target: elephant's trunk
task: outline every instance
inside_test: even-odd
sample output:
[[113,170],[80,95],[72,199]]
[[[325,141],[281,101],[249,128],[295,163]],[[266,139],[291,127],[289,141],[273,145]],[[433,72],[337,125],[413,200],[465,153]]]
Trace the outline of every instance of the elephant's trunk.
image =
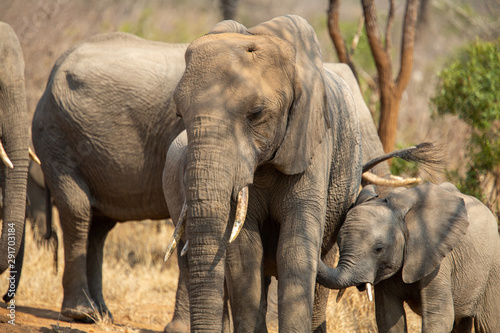
[[3,188],[3,221],[2,234],[0,238],[0,272],[4,272],[13,262],[8,260],[14,258],[18,254],[23,236],[25,219],[26,203],[26,193],[28,166],[29,159],[28,150],[28,121],[25,92],[24,87],[24,80],[20,79],[11,86],[0,88],[0,107],[3,111],[3,115],[1,133],[1,139],[7,154],[13,165],[12,169],[2,163],[2,176],[4,177]]
[[317,282],[321,285],[328,288],[333,289],[343,289],[357,284],[352,273],[350,269],[340,263],[336,268],[332,268],[327,265],[321,260],[318,265]]
[[186,230],[189,243],[188,256],[190,280],[189,290],[191,318],[191,331],[196,332],[220,332],[222,328],[224,289],[224,266],[229,233],[228,224],[231,206],[231,198],[237,194],[241,186],[235,185],[236,165],[237,157],[234,148],[234,140],[228,140],[230,128],[223,125],[205,122],[201,124],[189,126],[187,130],[189,139],[186,175],[187,203],[187,225]]

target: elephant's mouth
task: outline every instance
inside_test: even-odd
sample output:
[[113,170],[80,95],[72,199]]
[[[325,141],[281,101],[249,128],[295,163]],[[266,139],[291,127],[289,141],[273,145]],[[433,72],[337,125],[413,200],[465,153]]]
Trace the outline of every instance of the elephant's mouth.
[[373,286],[371,282],[367,282],[355,286],[361,292],[367,291],[366,292],[367,296],[369,301],[372,302],[373,300],[373,291],[372,293]]

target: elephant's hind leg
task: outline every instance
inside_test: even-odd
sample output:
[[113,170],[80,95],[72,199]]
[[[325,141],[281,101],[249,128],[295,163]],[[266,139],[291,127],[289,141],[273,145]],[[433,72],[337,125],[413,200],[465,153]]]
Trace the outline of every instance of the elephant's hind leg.
[[87,322],[91,322],[95,306],[91,301],[87,278],[87,243],[90,225],[91,213],[90,203],[87,195],[79,184],[73,179],[65,179],[59,181],[56,188],[51,191],[53,193],[55,202],[59,210],[60,220],[63,236],[65,263],[63,278],[63,283],[64,295],[61,313],[65,316],[77,320]]
[[102,289],[102,275],[103,251],[105,240],[110,230],[116,225],[116,221],[106,217],[93,215],[89,233],[87,261],[87,277],[91,299],[94,301],[101,317],[107,317],[112,320],[112,316],[104,301]]

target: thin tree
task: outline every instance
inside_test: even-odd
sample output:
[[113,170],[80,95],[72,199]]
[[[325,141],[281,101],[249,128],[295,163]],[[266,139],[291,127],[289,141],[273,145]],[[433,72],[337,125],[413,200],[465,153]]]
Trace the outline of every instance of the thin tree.
[[[392,40],[391,35],[394,21],[395,9],[395,0],[389,0],[389,5],[386,25],[383,41],[382,39],[377,16],[377,10],[374,0],[361,0],[363,11],[365,29],[378,74],[378,85],[380,101],[380,117],[378,129],[379,136],[386,152],[392,151],[395,145],[400,102],[403,94],[409,82],[413,65],[413,56],[415,36],[415,30],[419,5],[420,0],[407,0],[402,29],[402,34],[400,62],[398,75],[394,78],[393,71],[393,64],[391,54]],[[340,61],[348,64],[356,75],[357,71],[353,62],[352,55],[355,46],[348,50],[345,42],[340,33],[338,16],[341,0],[330,0],[328,11],[328,28]]]

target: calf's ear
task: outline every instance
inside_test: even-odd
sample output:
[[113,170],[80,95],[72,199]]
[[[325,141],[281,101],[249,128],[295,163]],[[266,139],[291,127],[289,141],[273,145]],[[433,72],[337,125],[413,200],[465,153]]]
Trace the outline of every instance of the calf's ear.
[[367,201],[374,199],[378,197],[378,194],[376,193],[375,186],[373,185],[368,185],[364,187],[363,188],[358,195],[358,196],[355,202],[355,206]]
[[407,232],[405,236],[406,240],[402,275],[404,283],[413,283],[432,273],[440,264],[443,258],[451,252],[461,241],[467,230],[469,223],[465,204],[463,199],[450,192],[430,183],[426,183],[407,190],[387,196],[387,200],[402,213]]

